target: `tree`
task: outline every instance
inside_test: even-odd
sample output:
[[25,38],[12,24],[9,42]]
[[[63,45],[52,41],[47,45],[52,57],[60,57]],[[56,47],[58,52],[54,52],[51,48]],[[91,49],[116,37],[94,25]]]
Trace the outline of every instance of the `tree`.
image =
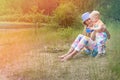
[[72,26],[72,23],[73,25],[76,20],[78,16],[78,12],[76,6],[71,2],[68,3],[62,3],[64,4],[61,3],[56,9],[53,14],[54,15],[54,19],[60,26],[65,27]]

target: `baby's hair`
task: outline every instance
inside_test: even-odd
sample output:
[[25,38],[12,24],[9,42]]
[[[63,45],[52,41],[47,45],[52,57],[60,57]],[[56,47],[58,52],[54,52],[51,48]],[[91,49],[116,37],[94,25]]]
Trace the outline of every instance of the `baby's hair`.
[[100,12],[99,11],[95,11],[95,10],[91,12],[90,16],[91,18],[94,17],[100,17]]

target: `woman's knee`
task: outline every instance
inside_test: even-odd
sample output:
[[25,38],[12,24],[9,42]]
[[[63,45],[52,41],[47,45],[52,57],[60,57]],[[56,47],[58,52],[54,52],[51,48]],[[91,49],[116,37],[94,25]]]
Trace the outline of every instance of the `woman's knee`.
[[83,34],[79,34],[78,37],[83,37],[84,35]]

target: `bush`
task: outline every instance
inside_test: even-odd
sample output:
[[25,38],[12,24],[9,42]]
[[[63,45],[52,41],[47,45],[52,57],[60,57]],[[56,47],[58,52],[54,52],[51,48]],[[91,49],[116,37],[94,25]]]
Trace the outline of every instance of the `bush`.
[[54,15],[54,19],[57,24],[63,27],[72,26],[77,20],[78,16],[78,12],[76,6],[71,2],[68,3],[60,4],[56,9],[53,14]]

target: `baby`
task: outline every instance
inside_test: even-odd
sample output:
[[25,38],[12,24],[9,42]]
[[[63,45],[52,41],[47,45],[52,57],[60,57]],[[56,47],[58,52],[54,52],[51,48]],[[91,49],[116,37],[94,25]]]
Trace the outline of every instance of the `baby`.
[[[97,43],[98,51],[98,55],[106,54],[105,53],[105,46],[107,39],[110,39],[110,34],[106,28],[105,24],[100,20],[100,13],[97,11],[92,11],[90,15],[90,19],[91,19],[93,23],[93,27],[89,28],[92,30],[94,30],[94,31],[91,35],[91,37],[93,40],[94,38]],[[92,37],[96,36],[95,37],[95,38]]]

